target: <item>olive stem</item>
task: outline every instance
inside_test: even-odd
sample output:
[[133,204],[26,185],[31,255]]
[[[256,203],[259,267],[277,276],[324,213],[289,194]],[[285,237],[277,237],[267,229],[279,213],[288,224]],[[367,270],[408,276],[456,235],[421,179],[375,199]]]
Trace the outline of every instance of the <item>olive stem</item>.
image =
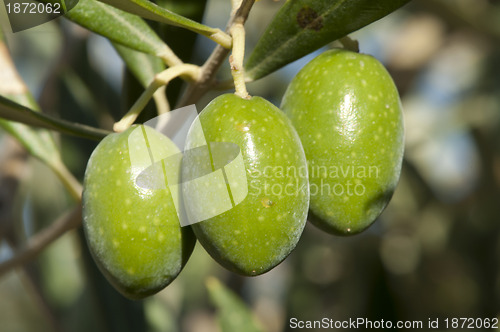
[[227,48],[225,49],[230,49],[232,44],[232,40],[231,37],[224,32],[219,29],[217,29],[217,31],[209,36],[210,39],[214,41],[222,47]]
[[140,114],[154,94],[159,87],[162,85],[154,80],[146,89],[141,95],[138,100],[134,103],[130,110],[122,117],[122,119],[114,124],[113,129],[116,132],[121,132],[125,130],[131,126]]
[[[197,80],[200,74],[200,67],[192,64],[182,64],[171,67],[156,75],[150,84],[122,119],[114,124],[113,129],[116,132],[122,132],[131,126],[135,121],[147,104],[157,91],[157,90],[166,85],[175,78],[180,76],[186,80]],[[161,105],[162,109],[159,109],[159,113],[168,111],[169,109],[168,100],[165,105]]]
[[249,99],[250,97],[247,91],[245,81],[243,64],[245,49],[245,30],[242,22],[237,22],[230,28],[230,32],[233,38],[233,44],[232,53],[229,58],[229,60],[231,67],[231,71],[233,78],[236,92],[234,93],[238,96],[245,99]]
[[[234,88],[234,81],[233,79],[229,79],[227,80],[221,81],[219,80],[214,82],[212,88],[215,90],[221,91],[225,90],[229,90],[233,88]],[[245,76],[245,83],[250,83],[255,81],[250,77]]]
[[353,39],[348,36],[347,36],[340,38],[339,41],[345,49],[358,53],[359,53],[359,43],[357,40]]
[[162,86],[154,93],[152,98],[154,99],[157,109],[157,111],[159,115],[164,114],[170,111],[170,106],[166,97],[166,86]]
[[[219,45],[217,45],[209,57],[205,62],[201,68],[200,78],[190,85],[177,105],[177,107],[180,107],[195,103],[210,89],[214,82],[215,75],[230,51]],[[240,6],[230,18],[226,26],[226,31],[229,31],[232,26],[237,22],[244,23],[248,17],[250,11],[256,0],[242,0]]]

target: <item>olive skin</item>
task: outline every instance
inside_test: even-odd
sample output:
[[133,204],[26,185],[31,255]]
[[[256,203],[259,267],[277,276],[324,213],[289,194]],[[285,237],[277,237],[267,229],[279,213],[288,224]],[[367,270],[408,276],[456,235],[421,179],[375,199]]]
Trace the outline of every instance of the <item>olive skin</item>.
[[384,209],[390,200],[399,179],[402,162],[404,145],[404,134],[402,110],[397,88],[389,74],[380,62],[371,56],[344,50],[334,49],[321,54],[303,67],[290,83],[283,97],[281,108],[291,120],[301,139],[308,161],[311,196],[310,219],[316,226],[332,234],[346,235],[359,233],[371,225]]
[[[267,272],[285,259],[295,247],[301,235],[306,222],[309,203],[309,192],[306,160],[299,138],[287,117],[276,107],[266,100],[259,97],[244,99],[232,94],[224,94],[211,101],[199,115],[204,137],[200,137],[200,132],[191,128],[186,143],[186,149],[200,146],[204,139],[208,142],[228,142],[236,144],[240,149],[244,165],[243,175],[228,181],[231,189],[247,186],[248,192],[241,201],[231,208],[224,212],[224,208],[215,204],[214,209],[222,213],[192,225],[196,237],[210,255],[225,268],[242,275],[253,276]],[[193,193],[193,188],[184,190],[184,201],[190,201],[195,196],[199,198],[195,204],[214,194],[214,190]],[[192,172],[201,166],[192,164],[187,170]]]
[[[187,261],[194,247],[195,241],[194,235],[189,227],[181,227],[169,189],[154,189],[142,188],[136,184],[137,176],[151,164],[147,148],[157,160],[179,152],[176,146],[165,136],[148,127],[142,126],[134,126],[123,132],[110,134],[101,141],[91,155],[85,172],[83,198],[83,225],[89,248],[96,263],[111,284],[125,296],[131,299],[140,299],[158,292],[174,280]],[[135,158],[132,165],[131,153]],[[157,181],[165,181],[159,177]]]

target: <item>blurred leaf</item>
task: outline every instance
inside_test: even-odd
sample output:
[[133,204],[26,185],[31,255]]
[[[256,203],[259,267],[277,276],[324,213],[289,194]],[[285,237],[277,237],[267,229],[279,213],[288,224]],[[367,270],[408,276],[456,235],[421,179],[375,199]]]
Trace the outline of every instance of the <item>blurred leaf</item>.
[[218,318],[220,326],[222,332],[232,332],[236,331],[243,332],[262,332],[263,330],[259,328],[252,315],[249,309],[234,293],[222,284],[215,278],[212,277],[206,280],[206,285],[211,299],[218,309]]
[[[0,119],[0,126],[6,131],[19,140],[22,145],[34,156],[48,164],[54,164],[60,160],[59,150],[54,141],[51,133],[45,130],[38,130],[22,124]],[[22,80],[17,73],[9,52],[3,41],[4,37],[0,27],[0,77],[5,78],[8,83],[4,84],[0,83],[0,94],[6,95],[10,99],[20,104],[31,107],[38,111],[38,106],[34,99]]]
[[[39,159],[47,165],[57,174],[72,196],[78,201],[81,193],[81,185],[68,170],[62,161],[59,149],[54,140],[53,136],[49,131],[37,128],[33,128],[22,123],[7,121],[12,120],[16,121],[15,116],[20,114],[11,114],[13,117],[4,116],[6,119],[0,119],[0,126],[18,140],[26,149],[30,154]],[[36,118],[36,115],[43,117],[43,114],[39,113],[39,107],[24,82],[18,74],[9,52],[5,44],[0,39],[0,77],[6,78],[4,83],[0,82],[0,108],[5,107],[12,113],[16,109],[28,109]],[[23,104],[36,110],[32,111]],[[0,36],[2,36],[2,31],[0,28]],[[0,118],[2,112],[0,109]]]
[[0,118],[23,123],[31,126],[35,126],[54,130],[63,133],[91,139],[99,140],[103,138],[111,132],[106,130],[95,128],[81,124],[74,123],[49,116],[43,113],[37,112],[31,109],[21,105],[3,96],[0,96]]
[[170,48],[163,42],[149,25],[144,20],[137,16],[122,11],[118,9],[95,0],[80,0],[76,6],[65,15],[65,17],[82,26],[115,42],[136,50],[160,57],[171,54]]
[[165,69],[165,65],[160,59],[144,53],[140,52],[134,50],[116,43],[112,43],[114,47],[124,61],[127,67],[145,89],[152,81],[155,75]]
[[246,65],[246,75],[250,80],[255,80],[273,72],[278,69],[316,50],[325,45],[365,26],[389,14],[410,1],[411,0],[381,0],[377,1],[369,0],[295,0],[286,2],[278,12],[251,54]]
[[202,24],[192,20],[161,7],[147,0],[98,0],[127,12],[138,15],[147,19],[175,26],[182,27],[207,37],[227,48],[231,47],[231,37],[230,37],[219,29],[206,26]]

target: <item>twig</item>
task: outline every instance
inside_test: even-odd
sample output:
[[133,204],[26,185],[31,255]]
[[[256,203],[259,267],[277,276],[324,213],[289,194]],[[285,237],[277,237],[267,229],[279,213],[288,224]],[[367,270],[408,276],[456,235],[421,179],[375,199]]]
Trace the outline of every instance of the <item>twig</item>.
[[12,269],[25,264],[30,261],[35,257],[50,244],[68,231],[77,227],[81,224],[81,204],[67,212],[60,217],[48,227],[30,238],[26,246],[15,254],[15,256],[0,264],[0,276],[1,276]]
[[[180,107],[192,104],[199,100],[215,82],[214,77],[218,70],[229,53],[230,50],[218,45],[201,68],[200,78],[194,83],[189,86],[186,92],[178,103],[177,107]],[[255,1],[256,0],[243,0],[238,10],[230,18],[226,27],[226,31],[229,32],[232,27],[237,23],[244,24]]]

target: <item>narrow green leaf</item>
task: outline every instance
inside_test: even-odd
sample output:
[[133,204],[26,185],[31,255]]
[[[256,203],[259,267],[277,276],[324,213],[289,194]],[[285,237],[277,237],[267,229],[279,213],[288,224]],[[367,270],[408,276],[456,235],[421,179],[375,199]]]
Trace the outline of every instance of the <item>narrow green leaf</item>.
[[175,26],[182,27],[207,37],[213,40],[226,48],[231,48],[231,37],[219,29],[206,26],[202,24],[192,20],[161,7],[147,0],[98,0],[108,4],[127,12],[138,15],[144,18]]
[[409,0],[288,0],[278,12],[251,54],[246,65],[246,75],[248,79],[255,80],[273,72],[278,69],[320,48],[325,45],[365,26],[389,14],[410,1]]
[[[141,18],[95,0],[79,0],[78,4],[65,15],[66,18],[82,26],[115,42],[136,50],[163,58],[172,56],[172,52],[168,46],[163,42],[149,25]],[[45,2],[55,2],[53,0]]]
[[91,139],[100,140],[112,132],[106,130],[95,128],[81,124],[74,123],[64,120],[52,117],[43,113],[37,112],[27,107],[21,105],[5,97],[0,95],[0,118],[7,120],[23,123],[30,126],[40,127],[57,131],[63,133]]
[[130,71],[145,89],[152,81],[155,75],[159,73],[165,69],[165,65],[160,59],[144,53],[140,52],[134,50],[116,43],[112,43],[113,46],[124,61],[127,67]]
[[[26,149],[30,154],[49,165],[57,163],[60,161],[60,156],[58,148],[51,134],[46,130],[33,128],[24,124],[3,119],[0,119],[0,127],[18,140]],[[9,96],[9,99],[25,104],[35,104],[29,93],[22,95],[15,95]]]
[[218,309],[218,320],[222,332],[232,332],[236,331],[241,332],[262,332],[263,330],[259,328],[247,306],[233,292],[227,288],[216,279],[213,277],[207,280],[206,285],[211,299]]

